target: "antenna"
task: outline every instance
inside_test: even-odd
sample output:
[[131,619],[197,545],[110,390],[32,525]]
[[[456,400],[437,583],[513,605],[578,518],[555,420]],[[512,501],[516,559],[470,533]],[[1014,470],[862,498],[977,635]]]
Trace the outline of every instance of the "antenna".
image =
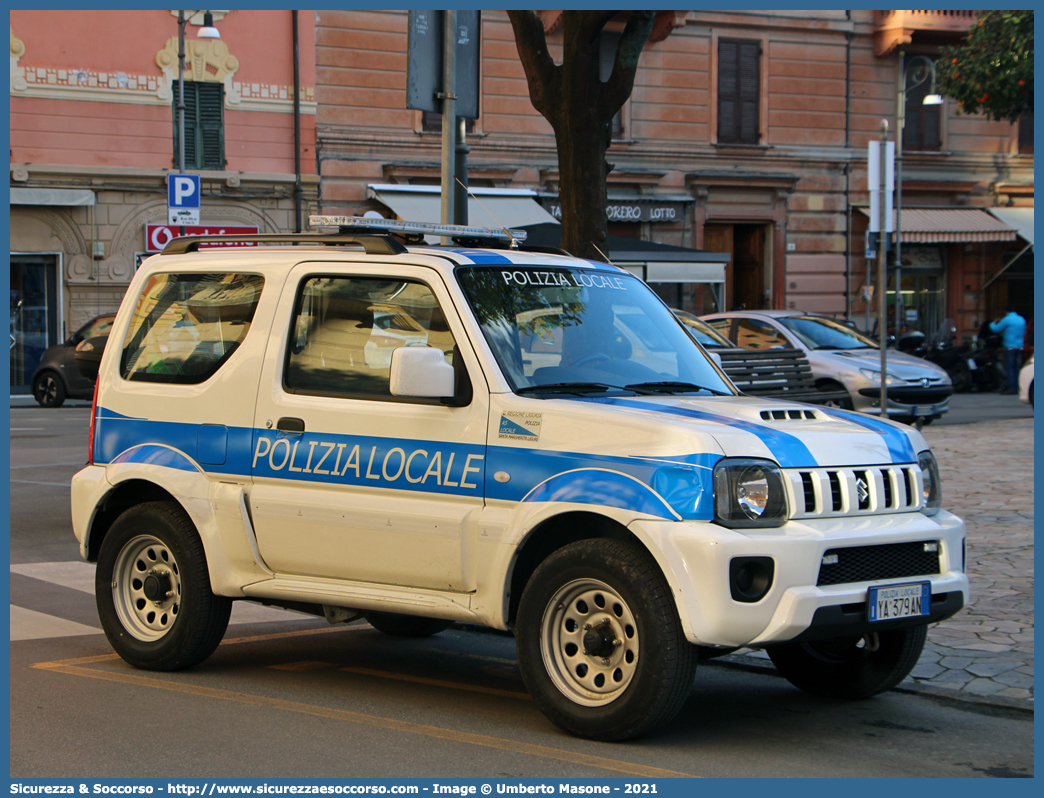
[[601,250],[594,242],[591,242],[592,245],[599,253],[605,260],[605,261],[611,265],[614,265],[608,255]]
[[495,216],[478,198],[470,189],[470,187],[464,184],[458,176],[454,178],[461,187],[487,212],[510,239],[509,247],[512,249],[518,249],[518,239],[513,235],[512,231],[503,225]]

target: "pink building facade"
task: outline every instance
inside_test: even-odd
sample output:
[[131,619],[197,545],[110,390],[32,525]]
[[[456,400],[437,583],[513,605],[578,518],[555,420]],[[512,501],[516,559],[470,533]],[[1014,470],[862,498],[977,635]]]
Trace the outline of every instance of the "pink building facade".
[[[10,120],[12,347],[11,377],[13,390],[24,389],[43,347],[65,339],[92,316],[116,309],[139,261],[167,239],[167,174],[179,171],[175,108],[179,75],[177,11],[10,11],[11,63]],[[265,233],[292,230],[316,208],[318,193],[315,151],[315,13],[273,10],[213,12],[220,39],[197,38],[204,14],[191,15],[186,24],[186,173],[201,175],[200,225],[214,230],[238,226]],[[301,94],[294,98],[295,69]]]

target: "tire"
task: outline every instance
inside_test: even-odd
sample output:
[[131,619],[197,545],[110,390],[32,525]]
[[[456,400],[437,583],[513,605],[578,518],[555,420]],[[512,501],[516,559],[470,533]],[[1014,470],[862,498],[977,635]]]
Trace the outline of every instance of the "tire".
[[64,384],[61,379],[54,371],[44,371],[33,380],[32,393],[39,406],[47,408],[58,408],[64,403],[67,394]]
[[[901,682],[911,671],[920,657],[927,636],[927,624],[911,628],[879,632],[859,637],[841,638],[825,641],[787,643],[765,649],[777,669],[790,683],[809,694],[836,699],[864,699],[891,689]],[[871,649],[876,637],[876,649]]]
[[650,555],[634,543],[594,538],[570,544],[550,555],[534,572],[522,593],[515,630],[519,666],[525,683],[536,704],[551,722],[571,734],[595,740],[618,741],[637,737],[674,718],[689,695],[697,663],[697,649],[685,639],[669,586]]
[[203,545],[191,521],[179,506],[171,502],[150,502],[132,507],[118,517],[102,542],[97,565],[95,589],[99,615],[105,633],[116,653],[133,666],[146,670],[173,671],[193,667],[207,658],[219,644],[227,627],[232,600],[212,594]]
[[[831,399],[816,403],[826,407],[845,410],[853,410],[854,404],[850,398],[845,398],[841,399]],[[817,389],[821,391],[827,392],[846,391],[847,389],[839,383],[831,381],[827,381],[816,385]]]
[[960,362],[951,366],[948,371],[953,387],[954,393],[965,393],[970,391],[973,384],[973,380],[971,372],[966,363]]
[[398,637],[415,638],[428,637],[439,633],[450,627],[454,622],[441,619],[380,612],[372,612],[365,615],[366,620],[372,627],[385,634]]

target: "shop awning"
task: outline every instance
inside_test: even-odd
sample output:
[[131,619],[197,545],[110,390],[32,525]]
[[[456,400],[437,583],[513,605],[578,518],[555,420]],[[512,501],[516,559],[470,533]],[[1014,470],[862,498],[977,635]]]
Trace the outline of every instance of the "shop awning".
[[[1017,234],[1014,228],[982,209],[940,209],[902,208],[900,215],[903,244],[1013,241]],[[869,217],[869,209],[859,208],[862,214]]]
[[1034,242],[1034,208],[988,208],[988,212],[1005,224],[1017,230],[1019,236],[1032,246]]
[[90,206],[95,206],[95,194],[92,190],[78,189],[23,188],[11,187],[10,192],[10,206],[21,205],[37,205],[71,207]]
[[[525,189],[470,188],[468,201],[468,224],[472,226],[495,228],[507,227],[514,228],[543,223],[558,223],[535,199],[537,192]],[[394,184],[368,184],[368,196],[385,204],[402,220],[433,223],[441,223],[441,187]]]
[[[613,264],[633,273],[647,282],[686,283],[725,283],[725,264],[732,258],[729,254],[667,245],[619,236],[609,235],[606,241],[606,254]],[[525,226],[527,233],[526,244],[540,246],[559,247],[561,242],[561,226],[556,223]]]

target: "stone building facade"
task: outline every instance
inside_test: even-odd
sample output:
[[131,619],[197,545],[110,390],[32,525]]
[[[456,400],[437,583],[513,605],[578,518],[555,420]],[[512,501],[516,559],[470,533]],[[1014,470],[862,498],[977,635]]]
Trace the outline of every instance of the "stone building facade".
[[[902,152],[903,296],[907,310],[898,322],[927,332],[947,317],[967,339],[1011,300],[1032,317],[1033,120],[1016,125],[963,116],[952,100],[926,112],[912,64],[958,38],[975,22],[975,11],[661,11],[642,55],[632,96],[619,113],[609,154],[609,233],[664,244],[729,253],[730,261],[719,276],[648,278],[668,303],[700,313],[735,306],[799,309],[849,317],[862,327],[877,313],[862,297],[873,264],[865,256],[868,199],[867,146],[887,119],[893,140],[903,96],[907,134]],[[10,13],[12,385],[24,390],[36,356],[93,316],[116,307],[137,264],[165,236],[167,175],[177,171],[174,88],[177,78],[177,11],[14,11]],[[218,153],[199,147],[202,194],[201,224],[214,231],[239,226],[265,232],[293,231],[313,212],[424,216],[437,207],[442,145],[438,116],[406,108],[408,12],[375,10],[255,11],[213,12],[220,40],[198,38],[202,13],[188,21],[186,79],[204,146],[219,123]],[[468,176],[475,215],[491,212],[505,226],[555,220],[559,178],[554,134],[532,106],[506,11],[482,13],[478,119],[468,123]],[[561,11],[541,11],[552,53],[561,53]],[[609,24],[603,43],[608,60],[626,20],[622,15]],[[108,48],[111,30],[133,31]]]
[[[641,59],[632,95],[620,114],[609,153],[610,233],[675,245],[729,252],[732,258],[724,273],[726,306],[790,308],[849,316],[860,327],[871,310],[862,299],[868,264],[865,241],[868,203],[867,146],[887,119],[893,142],[899,114],[900,82],[906,64],[903,226],[903,295],[907,308],[899,325],[928,328],[949,317],[968,338],[1011,298],[1028,303],[1026,280],[1032,281],[1032,254],[1014,224],[987,214],[986,209],[1013,208],[1032,221],[1033,189],[1032,136],[1020,138],[1018,125],[964,116],[950,99],[934,110],[921,111],[911,63],[916,55],[934,56],[942,44],[956,43],[975,21],[975,11],[709,11],[661,12]],[[317,11],[317,151],[324,213],[423,211],[419,190],[439,183],[440,134],[425,113],[406,108],[408,18],[407,11]],[[509,21],[504,11],[481,12],[480,112],[466,138],[471,189],[518,193],[555,214],[558,184],[556,147],[551,127],[532,107]],[[697,283],[656,286],[665,298],[698,313],[716,309],[714,296]],[[561,52],[561,11],[541,11],[552,54]],[[623,15],[608,25],[609,39],[624,28]],[[918,209],[957,211],[942,220]],[[417,187],[418,202],[407,201],[410,186]],[[936,137],[926,140],[922,129],[933,125]],[[747,114],[739,122],[731,109],[739,107]],[[519,224],[508,212],[502,224]]]

